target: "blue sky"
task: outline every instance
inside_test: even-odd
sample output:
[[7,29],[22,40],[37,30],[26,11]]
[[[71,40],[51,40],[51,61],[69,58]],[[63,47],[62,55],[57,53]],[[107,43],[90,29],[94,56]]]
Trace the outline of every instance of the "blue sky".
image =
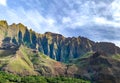
[[112,42],[119,46],[120,46],[120,0],[0,0],[0,19],[3,20],[7,20],[9,24],[16,23],[20,23],[20,22],[27,26],[29,28],[31,28],[37,32],[42,33],[49,31],[62,34],[65,36],[83,36],[95,41],[105,41]]

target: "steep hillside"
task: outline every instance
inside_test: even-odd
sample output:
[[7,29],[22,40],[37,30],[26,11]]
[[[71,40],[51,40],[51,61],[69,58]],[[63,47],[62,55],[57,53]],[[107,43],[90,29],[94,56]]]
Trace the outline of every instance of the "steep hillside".
[[113,57],[109,57],[109,55],[108,55],[103,52],[97,52],[93,54],[86,58],[82,58],[73,60],[71,62],[72,65],[73,63],[76,64],[76,65],[79,70],[75,71],[78,73],[74,74],[76,76],[74,77],[86,78],[90,80],[91,80],[92,83],[120,83],[120,60],[119,60],[120,58],[116,59],[115,57],[116,57],[120,56],[120,55],[114,55],[114,59]]
[[59,34],[51,33],[52,32],[47,32],[44,34],[39,34],[31,30],[28,30],[27,27],[20,23],[18,24],[13,23],[12,25],[8,25],[6,21],[0,21],[0,33],[1,31],[0,40],[0,44],[1,46],[4,42],[11,43],[12,43],[19,46],[21,44],[26,46],[32,49],[35,49],[44,54],[49,56],[49,57],[58,61],[64,62],[68,62],[70,59],[77,58],[81,57],[87,53],[91,52],[102,51],[106,53],[107,54],[111,55],[120,54],[120,48],[111,43],[103,42],[97,43],[86,38],[82,37],[67,37],[67,38]]
[[0,53],[1,51],[0,56],[0,68],[1,70],[9,72],[14,74],[23,75],[23,76],[26,75],[36,75],[51,76],[58,76],[60,75],[65,76],[66,74],[65,75],[66,70],[66,66],[63,64],[59,62],[55,61],[51,59],[47,56],[41,53],[36,50],[31,49],[26,47],[22,45],[19,47],[5,48],[1,48]]

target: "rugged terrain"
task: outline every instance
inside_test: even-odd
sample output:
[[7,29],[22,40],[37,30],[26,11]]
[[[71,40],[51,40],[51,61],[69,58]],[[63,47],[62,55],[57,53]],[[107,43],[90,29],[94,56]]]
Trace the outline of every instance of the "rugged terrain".
[[95,42],[83,37],[65,37],[59,34],[48,32],[41,34],[37,33],[30,29],[30,31],[27,27],[20,23],[18,24],[13,23],[12,25],[8,25],[6,21],[2,20],[1,22],[0,20],[0,70],[6,71],[14,74],[23,75],[33,75],[54,76],[68,76],[72,77],[88,79],[92,81],[94,83],[94,82],[101,83],[120,83],[119,77],[120,78],[119,72],[120,74],[120,48],[116,46],[112,43],[104,42]]

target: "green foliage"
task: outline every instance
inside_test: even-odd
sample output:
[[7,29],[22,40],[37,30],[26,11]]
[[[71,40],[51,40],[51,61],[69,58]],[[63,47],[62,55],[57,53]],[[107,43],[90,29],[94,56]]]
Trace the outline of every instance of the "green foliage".
[[73,78],[67,77],[48,77],[46,78],[48,83],[89,83],[91,82],[87,81],[80,79]]
[[40,52],[39,53],[40,56],[41,54],[42,58],[46,59],[47,57],[47,56],[43,54],[45,53]]
[[91,56],[92,54],[93,56],[93,52],[87,52],[87,53],[81,56],[80,58],[87,58]]
[[120,54],[115,54],[117,55],[112,55],[112,58],[116,60],[119,60],[120,62]]
[[36,76],[26,76],[22,77],[22,78],[21,82],[24,83],[48,83],[46,79],[44,78],[46,77]]
[[0,74],[0,83],[20,83],[21,82],[21,78],[19,76],[11,74],[6,73],[1,71]]
[[86,81],[81,79],[72,78],[64,77],[51,77],[37,76],[23,76],[21,77],[17,75],[6,73],[1,71],[0,74],[0,83],[90,83],[90,81]]

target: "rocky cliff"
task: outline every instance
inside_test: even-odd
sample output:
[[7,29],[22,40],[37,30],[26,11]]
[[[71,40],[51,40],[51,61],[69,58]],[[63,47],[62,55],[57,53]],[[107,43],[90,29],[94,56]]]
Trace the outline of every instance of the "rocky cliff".
[[[39,34],[30,29],[30,30],[25,26],[22,23],[9,25],[6,21],[2,20],[1,22],[0,20],[0,70],[6,71],[12,73],[20,75],[33,75],[54,76],[67,76],[81,78],[87,79],[91,80],[92,83],[120,83],[120,74],[119,76],[120,70],[120,48],[116,46],[112,43],[104,42],[95,42],[83,37],[65,37],[59,34],[48,32],[47,32],[43,34]],[[60,63],[62,62],[66,62],[67,64]],[[61,61],[61,62],[59,62],[57,61]]]
[[64,62],[68,62],[70,59],[82,57],[84,55],[89,52],[93,52],[93,53],[97,51],[102,51],[109,55],[120,54],[120,48],[119,48],[112,43],[102,42],[95,42],[83,37],[65,37],[59,34],[48,32],[47,32],[43,34],[39,34],[35,32],[30,29],[31,30],[26,29],[28,28],[22,24],[21,23],[17,24],[8,25],[6,21],[0,21],[0,26],[1,38],[0,40],[2,46],[2,43],[6,43],[2,41],[4,40],[7,40],[7,42],[16,44],[17,45],[21,45],[21,44],[25,45],[30,48],[38,50],[40,52],[44,53],[44,54],[49,56],[49,57],[58,61]]

